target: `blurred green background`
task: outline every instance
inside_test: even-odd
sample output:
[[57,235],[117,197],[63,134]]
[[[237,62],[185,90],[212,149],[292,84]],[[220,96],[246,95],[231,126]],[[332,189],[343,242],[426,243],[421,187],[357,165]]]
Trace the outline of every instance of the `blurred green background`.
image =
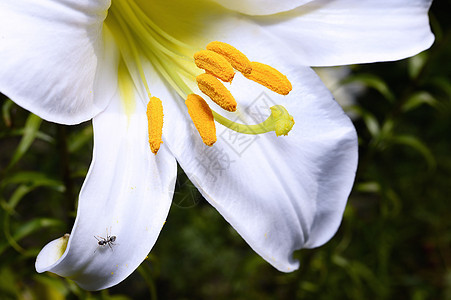
[[278,272],[251,250],[243,240],[199,194],[180,169],[174,201],[166,225],[148,259],[123,283],[103,292],[85,292],[72,282],[49,273],[36,274],[34,264],[36,255],[47,242],[70,231],[75,217],[77,196],[91,160],[92,130],[90,123],[67,127],[46,122],[20,108],[4,96],[0,95],[1,118],[0,127],[0,299],[414,299],[451,299],[451,211],[448,204],[451,193],[451,31],[450,23],[451,3],[447,0],[435,0],[430,15],[436,42],[430,50],[404,61],[353,66],[347,69],[317,70],[339,100],[352,116],[359,135],[360,161],[356,181],[339,231],[331,241],[318,249],[298,251],[295,255],[301,262],[300,270],[287,274]]

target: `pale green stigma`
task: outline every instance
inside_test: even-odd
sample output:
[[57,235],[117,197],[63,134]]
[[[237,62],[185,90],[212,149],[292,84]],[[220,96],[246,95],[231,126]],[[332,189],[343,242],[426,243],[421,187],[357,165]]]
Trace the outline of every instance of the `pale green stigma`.
[[273,118],[275,132],[277,136],[286,135],[290,132],[295,123],[293,118],[288,112],[282,105],[278,105],[271,107],[271,112],[270,118]]

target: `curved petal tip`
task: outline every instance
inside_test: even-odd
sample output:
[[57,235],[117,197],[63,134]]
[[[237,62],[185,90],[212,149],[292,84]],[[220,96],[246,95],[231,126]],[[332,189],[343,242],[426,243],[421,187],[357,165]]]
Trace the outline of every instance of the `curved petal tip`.
[[70,235],[66,233],[65,235],[48,243],[40,252],[37,257],[35,265],[36,270],[38,273],[42,273],[50,269],[63,255],[67,247]]

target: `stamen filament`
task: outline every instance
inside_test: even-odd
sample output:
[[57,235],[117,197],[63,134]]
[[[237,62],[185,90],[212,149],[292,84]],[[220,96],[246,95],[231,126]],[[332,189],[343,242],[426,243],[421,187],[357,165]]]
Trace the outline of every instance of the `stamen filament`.
[[175,38],[167,33],[163,30],[148,17],[134,1],[123,1],[134,6],[132,11],[135,11],[139,14],[139,18],[143,20],[150,27],[156,32],[166,39],[170,42],[178,46],[189,49],[194,50],[194,48],[187,44]]
[[[135,32],[140,33],[135,35],[143,40],[149,43],[157,49],[163,53],[171,57],[179,59],[189,60],[189,58],[185,56],[179,54],[175,51],[168,47],[163,46],[161,39],[158,42],[158,38],[151,33],[155,32],[152,30],[148,30],[144,26],[139,20],[141,19],[137,15],[139,12],[141,17],[146,15],[139,9],[134,11],[130,6],[126,5],[130,1],[118,1],[115,5],[122,8],[127,15],[128,13],[131,17],[127,19],[133,26]],[[151,22],[158,30],[163,31],[157,27],[153,22]],[[134,3],[132,0],[130,3]],[[155,49],[152,50],[155,51]]]
[[[148,96],[150,97],[151,93],[146,80],[145,74],[140,63],[139,54],[138,50],[136,46],[131,37],[131,34],[126,24],[125,20],[123,20],[120,14],[116,16],[115,12],[110,12],[117,18],[112,18],[112,22],[116,21],[120,24],[118,24],[125,33],[123,38],[125,38],[126,45],[128,45],[132,53],[128,53],[128,49],[121,43],[118,43],[122,54],[125,58],[132,56],[136,63],[135,67],[138,69],[139,75],[144,86]],[[131,70],[130,59],[124,59],[128,69]]]
[[165,64],[160,61],[158,57],[156,57],[149,55],[148,58],[154,66],[158,71],[171,86],[179,95],[181,97],[185,99],[188,94],[192,93],[190,88],[186,84],[180,77],[179,74],[174,71],[172,67],[171,69],[168,64]]

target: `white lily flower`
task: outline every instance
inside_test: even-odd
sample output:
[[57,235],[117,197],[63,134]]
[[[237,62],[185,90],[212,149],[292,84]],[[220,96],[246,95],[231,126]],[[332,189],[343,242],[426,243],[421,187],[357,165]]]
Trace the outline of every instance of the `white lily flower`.
[[[74,124],[93,119],[94,133],[93,161],[80,194],[76,221],[71,234],[49,243],[38,256],[35,266],[38,272],[48,271],[70,278],[87,290],[98,290],[120,283],[137,268],[152,248],[166,219],[172,199],[178,162],[202,194],[240,234],[255,251],[281,272],[289,272],[299,267],[291,255],[296,249],[317,247],[328,241],[337,230],[354,180],[357,162],[357,139],[353,125],[309,66],[328,66],[399,59],[413,55],[429,47],[433,40],[426,16],[431,0],[171,0],[97,0],[0,0],[0,91],[25,108],[47,120],[64,124]],[[225,55],[237,60],[233,82],[223,85],[213,76],[226,76],[231,68],[221,62],[216,69],[209,69]],[[234,45],[216,56],[208,52],[194,63],[193,56],[214,40]],[[214,89],[225,102],[220,105],[233,111],[234,106],[225,90],[230,90],[237,103],[236,112],[225,112],[201,92]],[[252,64],[249,70],[239,64],[245,60],[236,49],[241,50],[249,59],[272,66],[288,77],[266,66],[258,76],[259,65]],[[216,112],[212,112],[198,97],[189,94],[201,95]],[[196,76],[204,72],[196,64],[207,70],[210,75],[196,80]],[[279,114],[286,118],[277,122],[273,117]],[[164,114],[164,124],[161,135],[162,110]]]

